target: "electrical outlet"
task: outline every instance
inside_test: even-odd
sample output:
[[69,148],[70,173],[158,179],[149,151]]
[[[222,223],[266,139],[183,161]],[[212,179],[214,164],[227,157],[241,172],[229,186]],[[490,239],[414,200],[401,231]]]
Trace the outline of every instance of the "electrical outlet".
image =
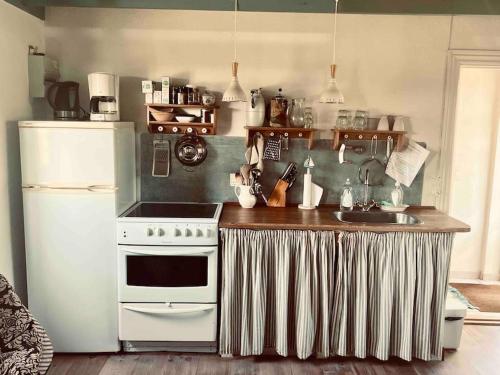
[[237,186],[236,173],[230,173],[229,177],[230,186],[235,187],[233,186]]

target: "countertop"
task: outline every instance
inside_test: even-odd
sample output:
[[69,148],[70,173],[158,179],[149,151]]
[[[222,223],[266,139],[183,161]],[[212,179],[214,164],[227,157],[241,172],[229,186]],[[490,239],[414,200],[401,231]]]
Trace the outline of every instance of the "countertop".
[[257,206],[251,209],[246,209],[234,204],[225,204],[219,224],[219,228],[237,228],[261,230],[268,229],[313,230],[359,231],[384,232],[469,232],[470,228],[467,224],[455,219],[432,207],[410,207],[405,212],[418,218],[422,223],[414,225],[403,225],[372,223],[347,223],[341,222],[334,218],[332,212],[338,210],[338,206],[321,206],[314,210],[302,210],[297,207],[273,208],[262,206]]

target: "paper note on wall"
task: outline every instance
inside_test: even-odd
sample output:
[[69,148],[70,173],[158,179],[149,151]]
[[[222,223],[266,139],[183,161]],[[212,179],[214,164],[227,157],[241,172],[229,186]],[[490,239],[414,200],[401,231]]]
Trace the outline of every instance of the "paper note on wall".
[[430,153],[431,152],[414,141],[410,140],[406,149],[398,152],[394,151],[389,159],[386,170],[386,174],[408,187],[410,186]]

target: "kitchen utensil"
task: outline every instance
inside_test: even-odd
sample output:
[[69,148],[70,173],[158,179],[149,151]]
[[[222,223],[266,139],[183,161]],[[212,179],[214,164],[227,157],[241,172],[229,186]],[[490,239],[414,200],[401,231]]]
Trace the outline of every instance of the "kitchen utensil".
[[251,90],[250,95],[250,100],[247,104],[246,118],[246,122],[247,126],[253,126],[258,127],[263,126],[265,117],[265,101],[260,88]]
[[393,131],[405,131],[406,123],[406,118],[403,116],[396,116],[393,126]]
[[389,131],[389,122],[387,116],[382,116],[379,121],[377,126],[377,130],[382,131]]
[[276,161],[280,161],[281,151],[281,139],[277,137],[271,137],[266,140],[266,142],[264,152],[264,159]]
[[80,113],[81,109],[79,101],[79,83],[70,81],[64,82],[54,82],[49,88],[47,92],[47,99],[50,105],[53,109],[54,117],[55,120],[78,120],[80,117]]
[[371,140],[370,149],[370,156],[362,162],[359,168],[358,175],[359,179],[361,183],[365,183],[365,177],[369,175],[367,183],[369,186],[373,186],[382,185],[385,174],[385,165],[380,160],[376,158],[377,150],[377,137],[378,136],[374,135]]
[[239,185],[235,187],[235,193],[242,208],[253,208],[255,205],[257,201],[257,197],[252,193],[251,186]]
[[288,186],[286,190],[287,191],[291,188],[294,183],[296,179],[297,173],[297,164],[293,162],[289,162],[286,169],[285,170],[280,178],[282,180],[288,183]]
[[152,177],[168,177],[170,169],[170,142],[167,140],[153,140],[153,160]]
[[195,166],[200,164],[206,159],[208,152],[206,143],[202,137],[198,136],[197,131],[194,129],[192,133],[186,133],[185,135],[178,139],[175,145],[175,153],[176,157],[183,165],[190,166]]
[[250,164],[243,164],[240,168],[240,173],[243,179],[243,184],[246,185],[250,185],[250,171],[252,168]]
[[386,154],[384,159],[384,163],[387,164],[388,161],[392,152],[393,144],[393,140],[392,136],[388,136],[386,144]]
[[344,153],[346,149],[346,145],[344,144],[343,143],[340,147],[339,152],[338,159],[339,157],[339,164],[352,164],[352,162],[353,161],[344,159]]
[[189,123],[194,121],[195,120],[195,116],[185,115],[177,115],[175,117],[178,122],[185,123]]
[[256,196],[260,196],[262,198],[266,205],[268,204],[268,200],[267,199],[263,193],[262,186],[260,183],[257,182],[253,184],[251,188],[251,193]]
[[292,104],[288,107],[287,111],[288,123],[290,127],[294,127],[299,128],[304,127],[305,123],[305,117],[304,108],[305,98],[297,98],[292,100]]
[[284,97],[282,93],[281,87],[278,91],[278,94],[271,99],[270,108],[270,127],[287,127],[287,116],[288,100]]
[[175,116],[173,112],[173,108],[169,109],[161,110],[158,110],[150,109],[150,112],[154,120],[164,122],[172,121]]

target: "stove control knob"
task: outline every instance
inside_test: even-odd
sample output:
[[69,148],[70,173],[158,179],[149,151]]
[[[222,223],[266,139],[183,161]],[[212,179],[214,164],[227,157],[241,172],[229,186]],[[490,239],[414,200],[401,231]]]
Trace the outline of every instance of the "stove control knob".
[[185,229],[184,233],[185,237],[190,237],[192,234],[191,230],[189,228],[185,228]]
[[201,237],[203,236],[203,232],[202,230],[198,228],[197,230],[196,228],[196,237]]
[[182,234],[181,230],[177,228],[175,228],[174,232],[174,236],[177,237],[181,236]]
[[206,234],[205,232],[206,237],[211,237],[212,235],[212,230],[210,229],[206,229]]
[[146,230],[146,234],[149,238],[150,237],[154,235],[154,232],[152,228],[147,228]]
[[156,231],[156,235],[160,237],[164,236],[165,234],[165,233],[164,229],[160,228],[157,228]]

